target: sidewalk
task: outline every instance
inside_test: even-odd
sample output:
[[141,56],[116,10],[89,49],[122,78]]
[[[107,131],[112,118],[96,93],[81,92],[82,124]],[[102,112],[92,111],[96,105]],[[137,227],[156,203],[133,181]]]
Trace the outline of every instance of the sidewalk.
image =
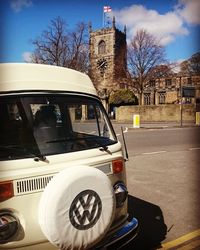
[[[181,122],[144,122],[140,124],[140,128],[161,128],[180,127],[178,128],[185,127],[192,127],[196,126],[194,122],[182,122],[182,125]],[[133,125],[132,126],[133,128]]]
[[133,128],[134,130],[141,129],[156,129],[173,128],[178,128],[195,127],[200,127],[200,126],[198,126],[193,122],[187,122],[183,121],[182,124],[179,122],[145,122],[141,122],[139,128],[134,128],[133,123],[129,122],[118,122],[114,120],[111,120],[112,123],[114,127],[119,129],[122,125],[123,128],[127,128],[132,130]]

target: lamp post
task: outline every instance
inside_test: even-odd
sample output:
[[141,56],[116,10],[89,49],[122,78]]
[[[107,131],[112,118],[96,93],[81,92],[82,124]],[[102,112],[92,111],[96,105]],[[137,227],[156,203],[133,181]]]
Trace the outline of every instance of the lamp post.
[[108,104],[109,94],[107,88],[103,88],[102,93],[101,100],[102,98],[103,102],[106,112],[108,113]]
[[182,91],[182,87],[181,76],[180,79],[180,100],[181,98],[180,102],[181,100],[180,109],[180,125],[182,128],[183,118],[183,111],[182,100],[183,96],[182,93],[183,95]]

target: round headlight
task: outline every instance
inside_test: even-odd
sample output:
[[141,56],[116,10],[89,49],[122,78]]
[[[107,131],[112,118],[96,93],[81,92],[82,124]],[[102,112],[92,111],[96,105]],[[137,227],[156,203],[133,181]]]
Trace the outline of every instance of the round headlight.
[[3,243],[8,242],[16,233],[17,232],[19,227],[19,223],[17,219],[13,214],[12,212],[0,212],[0,244]]
[[127,188],[126,187],[124,183],[120,182],[114,185],[114,190],[116,198],[116,207],[120,207],[123,206],[123,205],[127,198],[128,194]]

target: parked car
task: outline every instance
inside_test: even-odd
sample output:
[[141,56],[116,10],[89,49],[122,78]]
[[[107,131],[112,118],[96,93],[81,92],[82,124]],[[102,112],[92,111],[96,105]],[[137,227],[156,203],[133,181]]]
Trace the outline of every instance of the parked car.
[[[138,223],[137,218],[130,218],[127,212],[127,197],[126,174],[125,163],[121,145],[116,136],[110,121],[91,81],[87,75],[70,69],[53,66],[34,64],[0,64],[0,249],[24,250],[67,249],[97,249],[117,243],[116,249],[137,235]],[[79,115],[76,115],[78,109]]]

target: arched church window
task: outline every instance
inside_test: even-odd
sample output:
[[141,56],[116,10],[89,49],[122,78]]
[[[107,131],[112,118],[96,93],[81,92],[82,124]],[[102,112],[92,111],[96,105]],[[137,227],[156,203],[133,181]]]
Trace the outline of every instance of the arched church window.
[[151,103],[151,94],[149,93],[144,93],[144,105],[150,105]]
[[105,54],[106,52],[106,45],[105,41],[101,40],[98,45],[98,54]]
[[166,97],[166,93],[164,92],[160,92],[159,95],[159,104],[165,104]]

